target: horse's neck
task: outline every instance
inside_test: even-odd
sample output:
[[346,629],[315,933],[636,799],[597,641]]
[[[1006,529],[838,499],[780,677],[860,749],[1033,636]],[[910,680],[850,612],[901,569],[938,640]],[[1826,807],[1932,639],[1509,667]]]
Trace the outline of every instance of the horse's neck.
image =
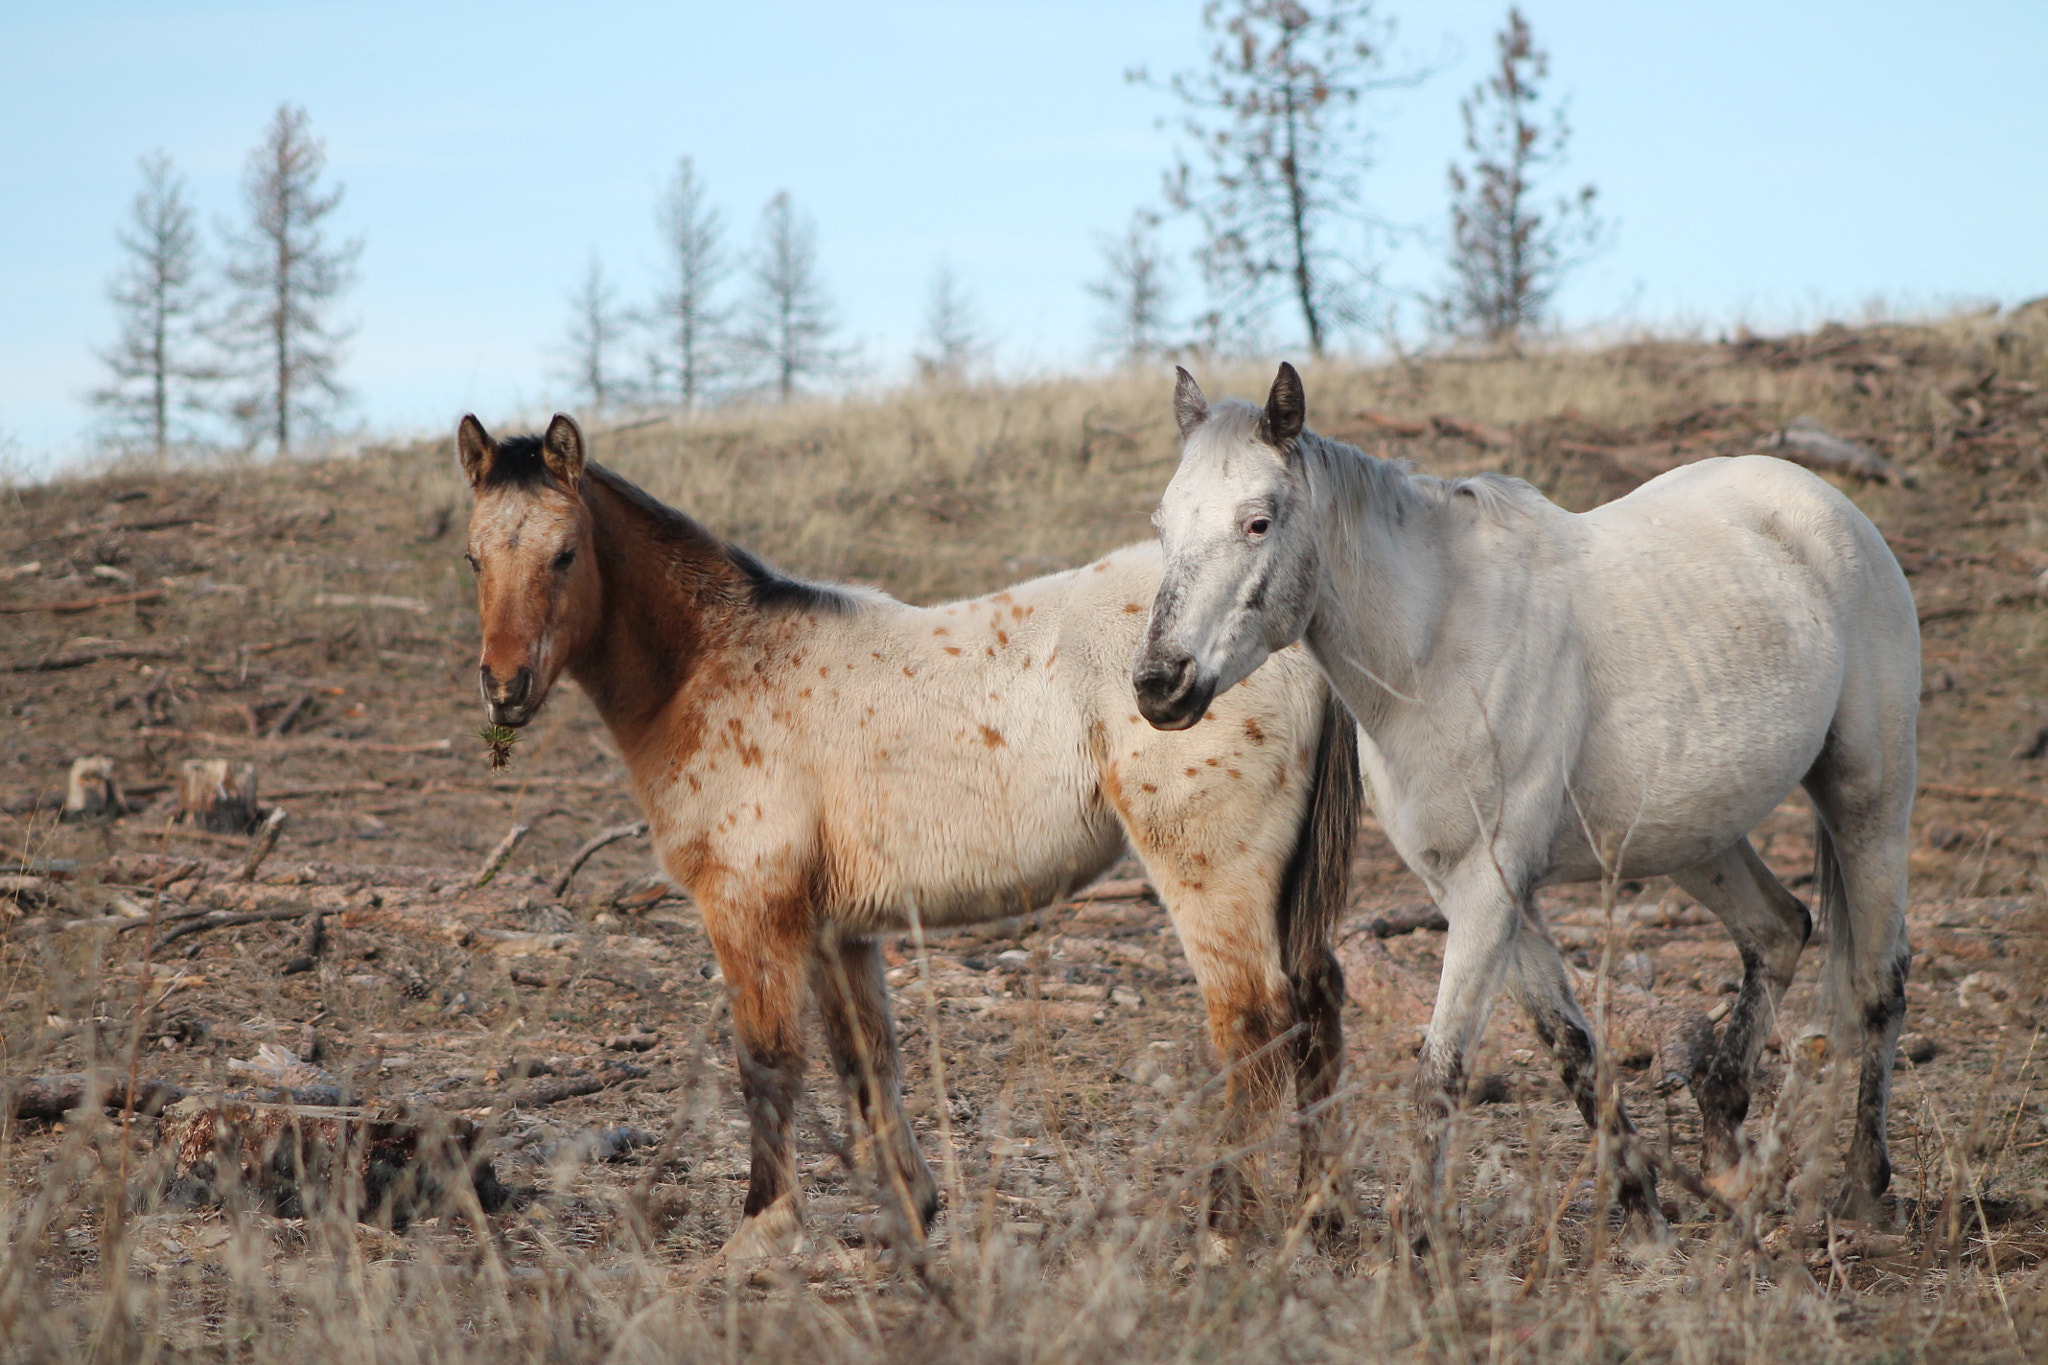
[[[1372,480],[1362,470],[1334,471],[1319,497],[1319,592],[1305,640],[1368,734],[1376,733],[1396,709],[1421,704],[1420,681],[1428,672],[1442,632],[1449,587],[1442,505],[1410,489],[1398,469],[1383,466]],[[1370,456],[1333,451],[1325,458],[1371,460]]]
[[711,651],[734,647],[753,615],[739,571],[710,532],[683,541],[665,535],[614,491],[600,484],[585,496],[593,518],[593,540],[603,579],[601,621],[568,668],[627,754],[651,742],[655,725]]

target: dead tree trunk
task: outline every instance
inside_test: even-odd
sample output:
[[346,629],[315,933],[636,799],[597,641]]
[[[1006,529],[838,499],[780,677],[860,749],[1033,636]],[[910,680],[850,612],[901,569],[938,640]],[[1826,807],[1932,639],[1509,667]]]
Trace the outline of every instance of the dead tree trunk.
[[114,778],[114,760],[103,755],[75,758],[70,770],[67,791],[60,818],[66,823],[110,818],[123,812],[124,804]]
[[182,764],[180,786],[180,811],[182,818],[197,828],[224,833],[248,833],[257,821],[257,776],[254,764],[234,764],[224,759],[188,760]]

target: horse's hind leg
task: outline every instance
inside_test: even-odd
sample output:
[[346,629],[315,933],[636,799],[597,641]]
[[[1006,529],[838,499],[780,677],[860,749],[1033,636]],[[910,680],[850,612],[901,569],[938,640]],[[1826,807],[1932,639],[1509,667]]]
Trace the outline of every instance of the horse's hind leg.
[[1905,923],[1908,829],[1914,779],[1910,745],[1902,743],[1904,763],[1864,765],[1884,782],[1881,791],[1860,790],[1844,774],[1833,744],[1806,781],[1816,804],[1816,888],[1829,934],[1829,982],[1833,1008],[1856,1044],[1859,1066],[1858,1100],[1843,1194],[1843,1212],[1858,1219],[1874,1219],[1891,1176],[1886,1127],[1894,1054],[1904,1018],[1906,980],[1910,956]]
[[733,1014],[735,1042],[742,1093],[750,1123],[751,1170],[742,1221],[721,1252],[731,1260],[787,1255],[802,1249],[802,1208],[792,1138],[795,1111],[802,1094],[804,1059],[800,1025],[812,932],[807,908],[795,903],[763,909],[757,901],[747,909],[708,899],[701,903],[702,920],[726,981]]
[[884,978],[880,946],[873,940],[826,936],[814,961],[812,979],[820,1007],[827,1044],[846,1095],[871,1137],[884,1206],[895,1211],[904,1243],[918,1244],[938,1209],[938,1189],[902,1107],[900,1056]]
[[1743,983],[1704,1078],[1696,1082],[1695,1097],[1702,1119],[1705,1164],[1710,1178],[1727,1192],[1739,1176],[1742,1151],[1741,1128],[1748,1111],[1755,1067],[1812,927],[1805,904],[1783,887],[1744,837],[1712,857],[1673,873],[1672,880],[1715,914],[1734,938],[1743,966]]
[[1603,1114],[1597,1079],[1597,1047],[1593,1030],[1575,998],[1555,943],[1533,923],[1525,923],[1515,942],[1513,988],[1587,1124],[1596,1133],[1604,1128],[1615,1144],[1618,1203],[1660,1236],[1665,1225],[1657,1197],[1655,1172],[1644,1153],[1635,1128],[1617,1093],[1610,1110]]

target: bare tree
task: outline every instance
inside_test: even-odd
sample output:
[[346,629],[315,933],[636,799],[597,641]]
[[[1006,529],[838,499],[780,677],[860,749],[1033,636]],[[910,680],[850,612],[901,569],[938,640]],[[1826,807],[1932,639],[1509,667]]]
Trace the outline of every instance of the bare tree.
[[[1313,8],[1300,0],[1208,0],[1202,24],[1215,35],[1206,68],[1173,74],[1163,85],[1187,107],[1182,127],[1193,147],[1166,176],[1168,204],[1197,217],[1205,236],[1197,257],[1216,306],[1208,327],[1214,333],[1253,323],[1282,296],[1297,308],[1310,351],[1323,355],[1332,330],[1357,317],[1357,286],[1373,276],[1368,261],[1339,255],[1330,242],[1340,221],[1365,222],[1358,183],[1371,162],[1371,139],[1359,122],[1361,101],[1372,92],[1412,85],[1430,74],[1425,70],[1382,76],[1391,23],[1374,17],[1372,0],[1342,0]],[[1133,82],[1155,84],[1143,68],[1128,73]]]
[[120,336],[113,346],[98,355],[110,372],[110,382],[89,394],[89,402],[107,415],[109,436],[118,444],[144,444],[161,458],[192,433],[175,415],[204,409],[204,385],[218,376],[204,348],[203,312],[210,295],[200,277],[201,260],[192,212],[170,159],[162,150],[139,159],[144,185],[131,204],[129,223],[116,236],[129,259],[107,288],[119,318]]
[[924,348],[913,354],[921,378],[928,383],[958,386],[988,356],[991,347],[983,338],[972,300],[948,263],[942,262],[935,272],[928,297],[923,334]]
[[745,328],[740,339],[746,351],[757,361],[780,401],[788,402],[803,380],[830,376],[845,363],[848,353],[827,343],[838,324],[818,273],[815,225],[794,206],[787,191],[777,193],[763,209],[758,243],[750,267],[753,289],[744,306]]
[[1534,203],[1539,175],[1562,162],[1570,130],[1562,107],[1544,120],[1538,83],[1548,76],[1548,54],[1537,47],[1520,9],[1510,8],[1505,27],[1496,35],[1497,67],[1460,103],[1470,166],[1450,165],[1453,284],[1438,304],[1441,323],[1448,331],[1511,347],[1546,318],[1551,298],[1567,273],[1605,247],[1609,227],[1593,213],[1597,190],[1589,183],[1544,211]]
[[657,215],[668,280],[646,320],[660,336],[650,369],[655,382],[670,381],[680,405],[694,409],[724,371],[725,328],[731,311],[713,307],[713,293],[730,272],[721,241],[723,227],[718,211],[707,203],[705,190],[690,158],[680,159]]
[[1083,289],[1103,305],[1097,331],[1101,348],[1125,364],[1137,364],[1167,353],[1169,291],[1166,258],[1156,238],[1157,215],[1140,209],[1121,236],[1105,235],[1098,240],[1106,271],[1104,278],[1086,284]]
[[570,297],[571,321],[565,337],[566,378],[573,384],[578,395],[597,411],[605,410],[624,396],[624,386],[613,370],[616,348],[626,333],[625,319],[616,306],[614,289],[606,279],[600,259],[593,248],[584,279]]
[[331,325],[327,306],[354,281],[361,239],[330,246],[325,221],[343,199],[342,186],[323,192],[318,184],[326,159],[324,144],[310,135],[306,111],[288,104],[279,107],[262,145],[250,156],[243,185],[250,221],[246,232],[225,229],[231,254],[225,273],[236,294],[220,333],[248,385],[230,407],[253,444],[270,439],[279,455],[290,453],[295,430],[318,426],[348,395],[336,376],[349,330]]

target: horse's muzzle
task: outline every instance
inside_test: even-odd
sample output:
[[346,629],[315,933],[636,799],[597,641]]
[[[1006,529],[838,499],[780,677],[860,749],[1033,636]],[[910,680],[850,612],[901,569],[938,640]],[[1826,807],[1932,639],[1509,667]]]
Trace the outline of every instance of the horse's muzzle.
[[487,664],[480,666],[479,675],[480,689],[492,723],[514,728],[521,727],[529,721],[537,708],[534,702],[535,678],[532,669],[521,665],[508,680],[500,682]]
[[1173,731],[1189,728],[1203,718],[1213,697],[1214,685],[1200,681],[1194,658],[1184,656],[1174,661],[1147,661],[1134,670],[1133,684],[1139,711],[1151,725],[1160,730]]

